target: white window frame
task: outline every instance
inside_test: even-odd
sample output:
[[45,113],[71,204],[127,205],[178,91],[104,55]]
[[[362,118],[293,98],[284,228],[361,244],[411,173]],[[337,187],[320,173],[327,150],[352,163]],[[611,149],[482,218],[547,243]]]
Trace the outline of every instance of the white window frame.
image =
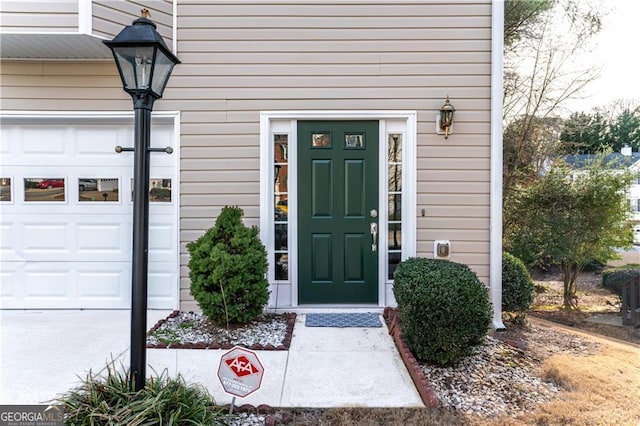
[[[386,239],[388,226],[387,189],[388,185],[387,148],[389,134],[402,134],[402,259],[415,256],[417,249],[417,164],[417,111],[265,111],[260,113],[260,236],[267,249],[269,264],[268,278],[271,292],[269,307],[275,309],[298,306],[297,211],[297,120],[379,120],[379,207],[378,205],[380,235]],[[274,157],[273,144],[274,134],[288,134],[288,252],[288,281],[276,281],[272,263],[275,258],[273,225],[274,217],[273,161]],[[392,291],[392,281],[387,279],[387,244],[379,244],[378,307],[396,306]]]

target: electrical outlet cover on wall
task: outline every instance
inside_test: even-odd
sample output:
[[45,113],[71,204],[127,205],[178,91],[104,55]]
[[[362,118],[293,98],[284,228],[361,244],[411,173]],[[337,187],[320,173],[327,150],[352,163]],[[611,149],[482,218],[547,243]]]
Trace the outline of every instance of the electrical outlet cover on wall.
[[448,240],[435,240],[433,250],[435,260],[436,259],[442,259],[446,260],[450,259],[451,255],[451,242]]

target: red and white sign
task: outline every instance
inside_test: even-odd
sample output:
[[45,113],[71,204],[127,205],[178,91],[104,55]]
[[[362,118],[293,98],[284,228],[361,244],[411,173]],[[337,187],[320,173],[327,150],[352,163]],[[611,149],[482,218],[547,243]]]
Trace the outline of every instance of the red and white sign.
[[226,353],[222,355],[217,374],[221,382],[223,388],[226,392],[235,396],[244,397],[254,392],[260,388],[264,372],[264,368],[255,353],[241,347],[237,346]]

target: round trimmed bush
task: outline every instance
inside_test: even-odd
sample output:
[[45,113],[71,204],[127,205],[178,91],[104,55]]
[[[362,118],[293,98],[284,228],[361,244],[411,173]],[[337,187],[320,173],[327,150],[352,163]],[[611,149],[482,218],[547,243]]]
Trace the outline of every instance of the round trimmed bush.
[[267,257],[266,250],[259,238],[257,227],[246,227],[242,221],[243,212],[241,208],[225,206],[222,210],[213,227],[195,241],[187,244],[190,255],[189,263],[191,286],[191,293],[205,316],[217,324],[244,323],[251,321],[261,314],[269,298],[268,283],[266,279]]
[[523,262],[518,258],[504,251],[502,262],[502,307],[504,311],[513,312],[522,314],[529,310],[533,302],[534,294],[534,284],[532,278]]
[[473,347],[481,343],[488,332],[492,316],[492,309],[487,289],[468,266],[450,261],[421,258],[410,258],[399,264],[394,275],[394,293],[398,306],[400,324],[405,341],[416,357],[421,360],[444,366],[455,364],[472,353]]
[[640,265],[636,264],[630,264],[619,267],[609,269],[604,271],[602,275],[602,286],[610,290],[614,294],[622,298],[622,287],[624,283],[632,280],[640,276]]

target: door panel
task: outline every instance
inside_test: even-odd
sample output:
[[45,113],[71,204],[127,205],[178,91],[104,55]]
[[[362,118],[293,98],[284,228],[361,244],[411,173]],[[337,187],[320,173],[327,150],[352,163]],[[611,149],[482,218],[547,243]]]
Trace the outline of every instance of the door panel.
[[315,218],[331,218],[333,206],[332,203],[333,196],[332,167],[332,160],[322,160],[314,160],[311,162],[312,166],[311,186],[312,206],[312,216]]
[[372,249],[371,223],[378,220],[369,216],[370,211],[378,208],[378,121],[299,121],[298,126],[298,250],[299,266],[298,280],[300,304],[374,304],[378,302],[378,251]]
[[344,201],[345,205],[345,217],[354,218],[362,218],[365,214],[365,193],[366,187],[365,164],[364,160],[346,160],[345,163]]

